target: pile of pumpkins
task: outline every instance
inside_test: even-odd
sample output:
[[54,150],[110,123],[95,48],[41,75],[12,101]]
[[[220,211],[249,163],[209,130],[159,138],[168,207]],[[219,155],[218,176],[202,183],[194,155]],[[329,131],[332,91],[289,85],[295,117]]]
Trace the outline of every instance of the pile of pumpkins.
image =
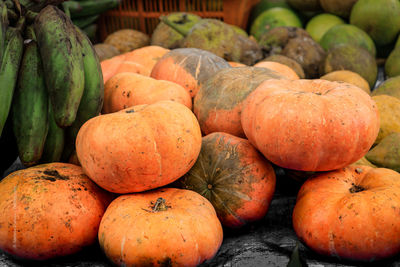
[[331,72],[324,77],[306,80],[299,68],[269,60],[259,62],[251,66],[229,61],[208,51],[196,48],[167,48],[151,44],[101,61],[105,87],[102,114],[86,122],[79,131],[76,142],[76,157],[69,163],[48,163],[13,172],[0,182],[0,249],[21,259],[44,260],[72,254],[97,241],[110,261],[119,266],[196,266],[213,258],[223,242],[223,227],[236,229],[263,218],[267,212],[275,191],[277,167],[303,173],[304,182],[299,190],[293,214],[293,227],[299,239],[314,252],[334,258],[364,262],[385,259],[400,253],[400,175],[399,171],[400,131],[400,102],[392,84],[397,77],[387,80],[371,94],[368,82],[361,75],[349,70]]

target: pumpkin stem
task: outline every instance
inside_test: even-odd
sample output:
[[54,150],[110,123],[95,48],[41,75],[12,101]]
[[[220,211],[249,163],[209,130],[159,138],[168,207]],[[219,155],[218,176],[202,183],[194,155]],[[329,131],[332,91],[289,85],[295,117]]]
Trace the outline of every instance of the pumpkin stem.
[[358,185],[352,184],[352,187],[349,189],[350,193],[355,193],[360,192],[365,190],[366,189]]
[[166,200],[160,197],[161,198],[158,198],[154,204],[152,201],[153,206],[150,208],[152,208],[152,212],[166,211],[167,209],[171,207],[172,206],[167,206],[166,204]]

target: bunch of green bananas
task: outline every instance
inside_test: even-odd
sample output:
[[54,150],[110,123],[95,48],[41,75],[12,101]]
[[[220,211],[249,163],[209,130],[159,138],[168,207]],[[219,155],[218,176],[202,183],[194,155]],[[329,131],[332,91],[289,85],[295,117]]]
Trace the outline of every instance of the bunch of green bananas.
[[96,21],[97,21],[101,13],[118,6],[121,0],[70,0],[62,3],[62,7],[65,13],[72,19],[73,23],[86,33],[87,36],[92,40],[94,40],[96,35],[97,27]]
[[[103,104],[104,88],[102,73],[98,58],[90,40],[79,28],[74,25],[69,17],[55,5],[47,5],[36,13],[22,5],[18,8],[14,4],[11,8],[4,1],[0,2],[0,137],[8,117],[16,140],[20,160],[26,166],[30,166],[40,163],[60,161],[68,161],[75,148],[75,141],[79,128],[89,119],[99,114]],[[18,17],[11,19],[8,15],[14,13]]]

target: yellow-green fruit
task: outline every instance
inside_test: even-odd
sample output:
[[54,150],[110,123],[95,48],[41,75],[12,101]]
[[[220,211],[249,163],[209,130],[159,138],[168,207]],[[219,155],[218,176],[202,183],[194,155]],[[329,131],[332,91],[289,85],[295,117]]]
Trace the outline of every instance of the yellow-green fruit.
[[320,4],[322,8],[325,12],[346,18],[348,18],[350,15],[351,10],[353,6],[358,0],[320,0]]
[[251,26],[250,30],[250,34],[258,40],[262,34],[267,32],[271,29],[281,26],[290,26],[302,28],[302,24],[300,18],[294,13],[296,12],[286,8],[276,7],[267,10],[260,14],[255,20]]
[[368,166],[376,168],[377,166],[373,164],[369,161],[367,160],[365,156],[363,157],[357,161],[350,165],[355,165]]
[[357,86],[362,89],[369,94],[371,93],[369,85],[367,81],[362,77],[358,74],[354,72],[346,70],[337,70],[339,71],[334,71],[324,75],[319,78],[330,81],[346,82],[354,85]]
[[354,5],[351,11],[350,19],[350,23],[360,28],[369,34],[376,44],[381,46],[391,44],[395,39],[400,30],[400,0],[358,0]]
[[342,25],[337,25],[331,28],[325,33],[320,42],[321,46],[327,51],[328,51],[336,46],[340,45],[345,44],[357,45],[369,51],[374,58],[376,55],[376,48],[374,43],[370,36],[365,32],[359,28],[353,25],[345,24],[340,24]]
[[150,39],[148,35],[139,31],[131,29],[123,29],[112,33],[105,39],[104,43],[112,45],[118,49],[120,53],[124,53],[146,46],[150,44]]
[[385,63],[385,72],[386,76],[391,77],[399,76],[400,74],[400,47],[398,47],[393,50],[388,57]]
[[400,99],[400,76],[398,76],[396,77],[390,78],[384,81],[379,87],[374,90],[373,89],[372,95],[389,95],[397,98]]
[[325,33],[334,26],[345,23],[345,21],[339,17],[331,14],[325,13],[324,14],[320,14],[312,18],[307,24],[305,29],[311,36],[316,42],[320,43],[321,40]]
[[377,105],[379,111],[380,121],[380,129],[377,137],[375,141],[375,144],[379,143],[382,139],[393,132],[400,132],[400,100],[394,97],[386,95],[379,95],[377,96],[373,96],[372,98]]
[[400,170],[400,133],[395,132],[388,135],[377,145],[367,153],[365,157],[374,164],[381,167],[392,169],[399,172]]
[[329,51],[322,66],[321,74],[331,73],[330,72],[338,70],[349,70],[357,73],[367,80],[371,89],[376,82],[378,70],[377,64],[375,58],[365,49],[361,47],[352,45],[338,45]]

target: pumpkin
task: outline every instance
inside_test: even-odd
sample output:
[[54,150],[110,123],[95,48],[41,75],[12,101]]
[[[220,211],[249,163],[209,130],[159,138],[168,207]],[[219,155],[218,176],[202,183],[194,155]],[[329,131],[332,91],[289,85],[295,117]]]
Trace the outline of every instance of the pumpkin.
[[150,76],[151,71],[154,66],[159,59],[170,50],[157,46],[146,46],[117,56],[103,61],[101,63],[102,70],[104,83],[105,83],[113,76],[118,73],[127,72],[139,73],[143,75]]
[[264,217],[268,210],[275,188],[276,179],[274,170],[269,162],[250,144],[248,140],[225,133],[219,132],[215,132],[203,137],[201,151],[199,156],[195,164],[187,174],[176,182],[181,188],[193,190],[207,198],[213,205],[222,224],[227,227],[236,228],[241,227],[249,222],[255,221]]
[[293,211],[293,227],[300,240],[317,253],[341,259],[347,259],[361,261],[372,261],[390,257],[400,252],[400,200],[398,193],[400,189],[400,174],[392,170],[383,168],[374,168],[367,166],[348,166],[348,167],[330,172],[322,173],[307,180],[302,186],[298,193],[296,204]]
[[280,167],[303,171],[326,171],[341,168],[356,161],[366,154],[374,142],[379,131],[379,116],[377,106],[370,96],[360,88],[347,83],[332,82],[324,80],[277,80],[271,79],[262,83],[248,96],[243,105],[241,117],[242,126],[246,136],[253,145],[269,160]]
[[242,67],[247,66],[245,64],[238,62],[232,61],[228,61],[228,62],[231,67]]
[[150,77],[134,73],[120,73],[115,75],[106,82],[104,98],[103,113],[112,113],[136,105],[147,104],[151,104],[161,100],[167,100],[176,101],[185,105],[190,109],[192,108],[192,100],[188,92],[181,86],[175,83],[168,81],[154,79]]
[[181,85],[189,92],[192,97],[194,97],[198,91],[207,80],[211,76],[218,70],[224,68],[231,68],[228,62],[212,53],[207,51],[195,48],[179,48],[170,51],[161,58],[154,66],[150,76],[159,80],[166,80],[174,82]]
[[196,266],[209,259],[213,258],[222,243],[223,235],[222,227],[210,202],[199,194],[189,190],[170,188],[165,188],[152,191],[119,196],[108,207],[101,222],[98,236],[100,245],[106,256],[115,264],[121,266]]
[[111,199],[111,195],[101,189],[87,177],[79,166],[63,163],[49,163],[13,172],[0,182],[0,249],[18,258],[36,260],[43,260],[72,254],[95,242],[100,222],[106,208]]
[[260,67],[269,69],[277,72],[288,79],[296,80],[301,78],[299,78],[299,77],[294,70],[287,66],[283,64],[277,62],[269,61],[262,61],[254,65],[254,67]]
[[112,45],[107,44],[103,43],[98,43],[93,46],[99,58],[99,61],[102,61],[111,58],[120,54],[119,50],[115,47]]
[[241,137],[245,137],[241,124],[240,116],[243,102],[250,93],[260,84],[265,80],[275,78],[275,79],[284,78],[279,73],[265,68],[247,67],[239,67],[235,68],[228,68],[217,71],[200,89],[194,99],[193,109],[202,130],[205,135],[214,132],[224,132]]
[[100,186],[109,191],[117,193],[125,193],[138,192],[153,189],[171,183],[186,173],[194,164],[200,151],[201,143],[201,131],[196,118],[190,109],[179,103],[167,100],[157,102],[153,104],[136,106],[117,112],[94,117],[85,123],[79,130],[76,142],[76,149],[79,161],[85,173]]

